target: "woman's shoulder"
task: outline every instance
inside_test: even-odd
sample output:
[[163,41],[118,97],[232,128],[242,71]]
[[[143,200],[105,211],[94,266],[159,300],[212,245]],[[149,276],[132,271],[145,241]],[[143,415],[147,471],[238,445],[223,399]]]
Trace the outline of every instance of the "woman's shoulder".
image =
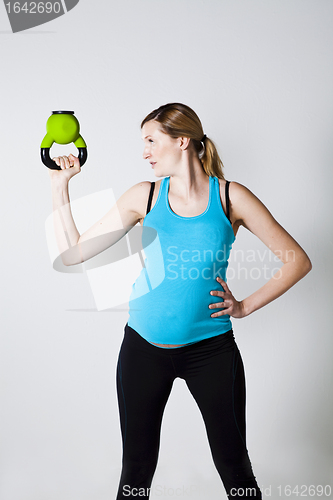
[[251,196],[251,195],[254,196],[252,192],[244,185],[236,181],[230,181],[226,179],[219,179],[219,183],[220,191],[221,194],[225,194],[226,183],[229,182],[229,188],[228,190],[230,201],[236,203],[241,200],[245,197],[247,198]]
[[218,178],[220,189],[225,189],[226,183],[229,182],[229,192],[232,190],[236,192],[239,192],[243,190],[241,189],[248,189],[244,185],[236,181],[230,181],[232,180]]
[[[231,219],[233,225],[237,223],[237,225],[241,224],[243,219],[244,213],[250,205],[253,205],[253,203],[257,198],[246,186],[236,181],[229,181],[229,188],[228,190]],[[222,203],[224,209],[226,206],[226,187],[227,179],[219,179],[220,194]]]
[[[261,200],[246,186],[236,181],[230,181],[229,190],[229,199],[232,217],[237,224],[242,225],[247,228],[253,227],[261,220],[260,224],[272,222],[273,218],[270,212]],[[220,187],[220,192],[224,191],[226,183],[226,180],[221,180]]]
[[161,181],[162,180],[156,181],[150,181],[144,180],[146,181],[141,181],[135,184],[130,188],[127,190],[136,197],[143,198],[147,195],[149,195],[150,190],[153,182],[155,183],[155,188],[160,185]]
[[160,186],[163,179],[155,181],[141,181],[134,185],[128,190],[128,194],[135,199],[136,211],[140,214],[141,218],[142,221],[146,214],[148,200],[151,188],[153,182],[155,183],[151,205],[151,209],[153,207],[157,199]]
[[163,178],[156,181],[141,181],[131,187],[135,187],[138,189],[145,190],[150,189],[152,183],[155,183],[155,186],[160,185],[160,184],[163,180]]

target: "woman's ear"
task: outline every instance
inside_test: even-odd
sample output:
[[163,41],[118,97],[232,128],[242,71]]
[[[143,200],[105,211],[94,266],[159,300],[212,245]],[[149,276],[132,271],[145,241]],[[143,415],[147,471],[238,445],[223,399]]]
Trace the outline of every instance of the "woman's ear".
[[186,137],[181,137],[179,138],[180,140],[180,146],[182,150],[184,150],[188,149],[190,142],[190,138]]

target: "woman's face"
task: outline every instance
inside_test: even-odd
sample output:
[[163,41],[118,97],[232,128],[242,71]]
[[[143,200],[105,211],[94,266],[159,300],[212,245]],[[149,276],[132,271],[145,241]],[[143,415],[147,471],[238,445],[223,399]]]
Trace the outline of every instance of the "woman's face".
[[156,176],[160,177],[173,175],[173,173],[177,171],[177,167],[180,162],[182,154],[181,143],[181,138],[174,139],[161,131],[159,123],[153,120],[151,120],[142,126],[142,138],[144,142],[144,147],[143,158],[148,160],[154,170]]

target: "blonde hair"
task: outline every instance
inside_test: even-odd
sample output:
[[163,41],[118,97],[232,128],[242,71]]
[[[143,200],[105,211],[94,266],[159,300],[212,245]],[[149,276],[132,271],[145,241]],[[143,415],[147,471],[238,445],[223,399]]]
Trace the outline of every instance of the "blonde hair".
[[186,137],[190,138],[201,162],[205,173],[210,176],[215,176],[224,180],[223,168],[224,168],[222,161],[220,158],[215,145],[212,140],[205,136],[203,130],[201,122],[196,113],[189,107],[183,104],[177,103],[170,103],[160,107],[148,114],[141,124],[141,128],[149,121],[154,120],[160,124],[162,132],[167,133],[171,138]]

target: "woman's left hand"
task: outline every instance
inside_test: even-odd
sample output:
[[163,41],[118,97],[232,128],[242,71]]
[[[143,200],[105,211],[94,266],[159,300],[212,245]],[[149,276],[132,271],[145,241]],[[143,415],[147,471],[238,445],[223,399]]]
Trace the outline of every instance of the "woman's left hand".
[[229,289],[226,283],[221,278],[217,277],[216,279],[223,289],[223,291],[215,290],[211,291],[210,294],[216,296],[221,297],[225,300],[222,302],[218,302],[210,304],[209,307],[210,309],[223,308],[223,310],[216,312],[212,313],[210,317],[216,317],[221,316],[226,314],[231,316],[235,318],[243,318],[245,315],[245,313],[242,301],[237,301]]

